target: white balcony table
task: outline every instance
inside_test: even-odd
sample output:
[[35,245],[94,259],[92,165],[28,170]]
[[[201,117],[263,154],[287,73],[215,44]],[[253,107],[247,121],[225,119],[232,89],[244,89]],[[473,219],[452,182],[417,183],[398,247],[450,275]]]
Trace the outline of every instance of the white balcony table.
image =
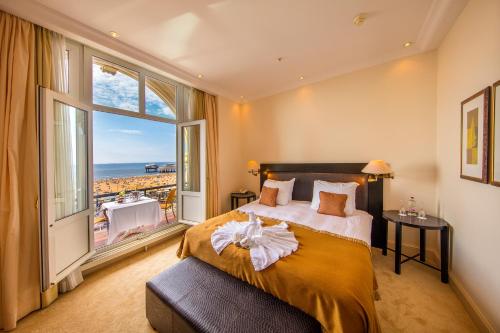
[[161,210],[158,200],[146,197],[141,197],[139,201],[118,203],[114,201],[112,202],[103,203],[101,208],[106,214],[109,223],[107,244],[112,244],[115,238],[125,231],[136,230],[141,227],[160,224],[161,220]]

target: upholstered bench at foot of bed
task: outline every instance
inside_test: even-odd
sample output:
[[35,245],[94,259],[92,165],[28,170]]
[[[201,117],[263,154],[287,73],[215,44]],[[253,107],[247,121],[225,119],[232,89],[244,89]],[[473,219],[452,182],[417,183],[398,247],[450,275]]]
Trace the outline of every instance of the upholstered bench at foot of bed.
[[296,308],[289,305],[257,288],[235,278],[193,257],[189,257],[151,279],[146,285],[146,315],[153,328],[162,333],[173,332],[177,333],[194,332],[218,333],[225,332],[251,333],[262,332],[313,333],[321,332],[320,324],[313,318]]

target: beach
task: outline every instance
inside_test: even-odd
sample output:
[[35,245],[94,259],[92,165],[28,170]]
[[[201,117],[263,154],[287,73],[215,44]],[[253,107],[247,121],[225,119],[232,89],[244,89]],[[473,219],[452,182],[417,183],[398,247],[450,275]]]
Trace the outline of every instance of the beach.
[[141,189],[159,186],[172,185],[176,184],[176,173],[157,173],[155,174],[127,177],[118,177],[94,180],[94,195],[118,192],[123,191],[139,190]]
[[146,168],[147,164],[156,164],[159,168],[167,165],[171,165],[175,166],[175,161],[173,162],[152,162],[130,163],[122,163],[94,164],[94,179],[99,180],[113,178],[122,178],[136,176],[140,176],[147,175]]

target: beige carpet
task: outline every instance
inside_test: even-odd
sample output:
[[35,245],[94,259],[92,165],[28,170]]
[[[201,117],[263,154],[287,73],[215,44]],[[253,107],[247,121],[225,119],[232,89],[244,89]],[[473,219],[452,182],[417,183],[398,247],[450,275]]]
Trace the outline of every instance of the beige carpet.
[[440,282],[440,273],[415,262],[408,262],[402,265],[402,274],[397,276],[394,272],[394,256],[390,251],[387,257],[381,255],[379,250],[374,250],[375,254],[373,258],[381,299],[375,303],[381,327],[383,332],[450,332],[454,333],[465,332],[478,332],[462,304],[449,285]]
[[[142,252],[88,276],[82,285],[73,291],[62,296],[48,308],[35,312],[19,322],[17,332],[152,332],[145,315],[144,302],[145,282],[152,277],[177,261],[175,254],[180,238],[176,238],[150,249],[146,252]],[[462,305],[449,286],[441,283],[439,279],[439,273],[416,263],[407,263],[402,266],[402,276],[397,276],[392,272],[393,258],[391,254],[386,258],[376,251],[374,262],[380,289],[381,301],[376,302],[379,318],[383,332],[473,332],[477,331]]]

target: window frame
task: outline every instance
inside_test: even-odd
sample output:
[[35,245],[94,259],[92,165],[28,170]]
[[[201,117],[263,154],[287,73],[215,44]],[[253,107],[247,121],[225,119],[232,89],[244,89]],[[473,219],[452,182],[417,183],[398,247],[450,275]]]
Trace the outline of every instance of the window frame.
[[[92,48],[85,46],[83,48],[83,99],[87,104],[92,105],[94,110],[104,112],[144,119],[162,122],[166,123],[175,124],[182,122],[185,103],[184,102],[184,91],[186,87],[178,82],[121,59]],[[93,77],[92,73],[93,57],[99,58],[116,65],[136,72],[140,75],[138,80],[139,88],[139,111],[137,112],[127,110],[113,107],[105,106],[93,103]],[[164,83],[174,85],[176,92],[176,99],[175,103],[176,107],[176,118],[174,119],[152,115],[146,113],[146,87],[145,85],[146,77],[152,78]]]

